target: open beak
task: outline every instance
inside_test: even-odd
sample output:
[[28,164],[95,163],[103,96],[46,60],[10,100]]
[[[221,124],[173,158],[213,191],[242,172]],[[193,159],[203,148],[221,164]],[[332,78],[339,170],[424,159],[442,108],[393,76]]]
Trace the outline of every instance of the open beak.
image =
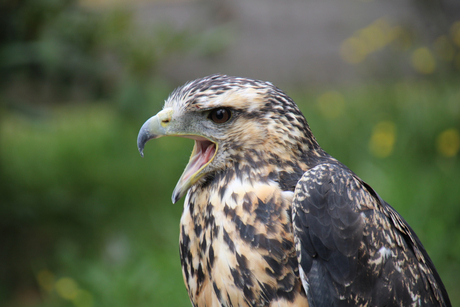
[[[191,186],[195,183],[204,175],[203,171],[206,166],[212,161],[215,156],[217,149],[217,145],[209,140],[195,139],[195,143],[190,159],[173,192],[172,198],[172,202],[175,203],[181,198],[182,198]],[[186,136],[188,137],[193,139],[193,136]]]
[[173,110],[168,108],[161,111],[156,115],[147,120],[140,129],[137,140],[137,144],[139,152],[143,157],[143,151],[146,141],[164,136],[178,136],[193,139],[195,143],[190,159],[173,192],[172,198],[172,202],[175,203],[186,194],[190,187],[200,179],[204,174],[204,169],[209,165],[216,155],[217,149],[217,144],[201,135],[191,133],[182,129],[179,121],[172,120]]

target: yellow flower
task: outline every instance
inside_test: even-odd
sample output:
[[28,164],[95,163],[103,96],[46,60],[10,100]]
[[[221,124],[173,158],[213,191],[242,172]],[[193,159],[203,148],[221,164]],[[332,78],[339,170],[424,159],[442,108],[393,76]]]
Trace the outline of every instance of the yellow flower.
[[56,292],[63,298],[65,299],[72,300],[76,298],[78,291],[78,286],[76,282],[76,281],[71,278],[67,277],[63,277],[58,280],[55,285]]
[[430,74],[434,72],[436,67],[436,63],[434,57],[432,53],[429,49],[425,47],[423,47],[416,49],[413,53],[411,58],[412,62],[412,65],[416,71],[420,73],[425,75]]
[[396,126],[393,122],[389,121],[381,121],[374,126],[372,134],[369,143],[369,149],[371,153],[375,156],[380,158],[384,158],[390,156],[394,150],[394,146],[396,138]]
[[452,157],[458,154],[458,153],[460,149],[460,134],[458,130],[454,128],[453,128],[443,131],[437,138],[437,149],[440,154],[446,157]]

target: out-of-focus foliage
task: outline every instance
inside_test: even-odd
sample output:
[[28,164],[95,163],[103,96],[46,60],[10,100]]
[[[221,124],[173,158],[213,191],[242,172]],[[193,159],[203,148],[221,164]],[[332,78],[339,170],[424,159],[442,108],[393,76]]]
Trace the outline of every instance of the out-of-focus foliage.
[[[350,64],[359,66],[364,70],[385,72],[389,75],[403,71],[411,71],[423,75],[445,75],[457,74],[460,70],[460,21],[455,21],[447,26],[446,30],[433,39],[427,38],[421,41],[419,33],[410,27],[393,23],[389,18],[383,17],[374,21],[367,26],[354,32],[352,36],[343,41],[340,47],[340,55],[343,61]],[[442,31],[443,27],[438,27],[438,32]]]
[[[11,279],[2,288],[3,299],[15,300],[13,306],[27,306],[23,300],[34,299],[34,306],[189,306],[181,275],[178,251],[178,223],[182,208],[180,204],[172,205],[170,200],[171,192],[187,161],[192,145],[190,140],[166,137],[147,144],[144,160],[139,157],[135,142],[137,131],[141,123],[128,123],[108,105],[81,105],[56,108],[47,119],[35,120],[13,113],[3,117],[0,129],[0,154],[2,165],[2,239],[7,240],[8,252],[2,252],[2,263],[8,263],[1,273]],[[460,179],[459,142],[460,120],[460,90],[455,82],[431,83],[423,81],[382,85],[371,85],[342,89],[291,93],[305,114],[319,142],[326,150],[349,166],[405,217],[418,234],[439,270],[455,306],[460,300],[456,288],[460,280],[460,230],[459,226],[460,212],[458,183]],[[38,286],[39,292],[32,292]]]
[[130,11],[121,9],[109,9],[102,11],[96,11],[80,5],[77,0],[7,0],[0,3],[0,94],[2,104],[12,108],[33,112],[31,105],[94,100],[109,99],[127,116],[140,116],[145,114],[147,103],[158,98],[157,89],[165,87],[164,80],[158,78],[158,70],[162,62],[175,55],[191,51],[200,54],[213,54],[222,49],[226,41],[218,36],[222,28],[216,27],[213,35],[203,34],[195,29],[177,30],[170,24],[156,24],[142,28],[136,23]]
[[[177,245],[178,230],[174,226],[181,207],[169,206],[170,197],[164,193],[174,182],[176,173],[187,161],[188,152],[176,152],[177,143],[169,140],[159,142],[170,154],[153,153],[157,158],[149,161],[140,159],[135,144],[137,125],[160,107],[172,88],[158,73],[161,63],[172,57],[189,52],[206,55],[217,53],[226,43],[218,34],[222,29],[216,26],[211,35],[192,27],[180,31],[167,24],[157,24],[140,29],[130,11],[121,9],[94,10],[80,5],[77,0],[7,0],[0,3],[0,242],[0,306],[180,306],[189,303],[177,265],[178,258]],[[169,165],[169,172],[161,174],[156,168],[160,165]]]
[[[167,139],[156,144],[159,150],[149,150],[149,159],[141,159],[136,148],[135,139],[137,127],[126,124],[118,113],[106,105],[69,107],[57,108],[46,120],[32,120],[10,113],[2,119],[0,153],[2,165],[2,247],[8,247],[2,254],[2,262],[9,265],[2,268],[2,281],[7,277],[8,283],[2,285],[2,299],[18,299],[18,305],[31,296],[42,296],[46,306],[62,306],[66,300],[79,300],[79,290],[94,302],[94,306],[132,306],[149,305],[178,306],[187,299],[178,265],[176,222],[181,210],[180,206],[171,206],[168,191],[186,160],[188,150],[176,151],[178,145],[172,140]],[[41,293],[33,293],[36,283],[41,286]],[[76,286],[69,286],[69,277]],[[168,166],[164,170],[158,166]]]
[[[182,206],[171,204],[171,192],[189,158],[193,142],[179,138],[164,138],[147,143],[144,160],[140,158],[136,145],[137,132],[144,120],[157,111],[173,87],[159,73],[160,64],[172,55],[191,51],[209,55],[220,51],[227,38],[218,36],[218,28],[211,37],[192,30],[182,31],[163,25],[138,31],[129,12],[118,10],[104,12],[83,7],[73,0],[7,0],[0,3],[0,275],[0,305],[14,307],[39,306],[43,307],[66,306],[86,307],[105,306],[190,306],[181,275],[178,247],[178,227]],[[301,107],[321,145],[331,154],[349,166],[404,216],[418,234],[430,254],[448,289],[453,305],[460,305],[460,295],[457,290],[460,279],[460,154],[460,91],[458,78],[432,72],[412,81],[392,81],[385,84],[368,84],[344,88],[287,91]],[[440,38],[432,48],[415,45],[410,34],[385,41],[389,44],[400,43],[402,58],[407,66],[432,56],[438,64],[437,50],[450,59],[447,45],[457,43],[458,24],[444,38]],[[385,25],[385,20],[378,20],[354,38],[376,37],[371,32]],[[361,63],[372,60],[372,53],[387,47],[376,41]],[[453,58],[460,54],[455,46]]]

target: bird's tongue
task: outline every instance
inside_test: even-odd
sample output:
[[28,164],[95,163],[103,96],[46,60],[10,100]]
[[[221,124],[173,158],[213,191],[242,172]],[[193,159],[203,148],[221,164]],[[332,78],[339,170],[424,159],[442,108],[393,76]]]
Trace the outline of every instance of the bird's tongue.
[[182,180],[186,180],[190,178],[194,174],[200,170],[203,166],[209,162],[214,155],[216,148],[215,144],[209,141],[200,141],[196,140],[193,152],[189,162],[186,168],[182,177]]

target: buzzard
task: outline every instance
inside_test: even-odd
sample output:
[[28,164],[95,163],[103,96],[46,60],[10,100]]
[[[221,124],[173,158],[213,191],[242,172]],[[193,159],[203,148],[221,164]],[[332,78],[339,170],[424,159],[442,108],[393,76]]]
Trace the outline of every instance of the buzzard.
[[417,236],[405,220],[368,185],[349,169],[324,151],[317,142],[300,110],[291,98],[269,82],[222,75],[213,75],[187,83],[174,91],[166,101],[163,110],[146,121],[140,130],[137,142],[141,156],[147,140],[165,136],[176,136],[194,139],[194,147],[189,161],[173,192],[172,201],[176,202],[185,195],[184,209],[180,222],[180,254],[184,281],[193,306],[451,306],[446,290],[432,262]]

